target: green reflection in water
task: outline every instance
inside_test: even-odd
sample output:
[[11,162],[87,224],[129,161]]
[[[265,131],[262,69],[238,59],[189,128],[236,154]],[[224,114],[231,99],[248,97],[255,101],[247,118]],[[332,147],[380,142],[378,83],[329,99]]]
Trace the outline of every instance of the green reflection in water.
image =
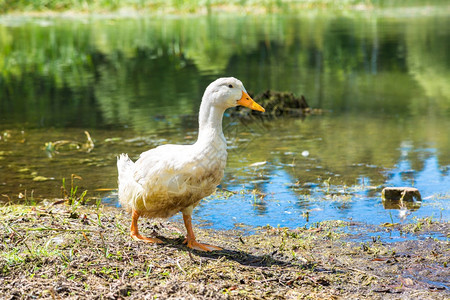
[[115,125],[128,125],[138,129],[149,129],[159,125],[148,117],[187,114],[195,114],[204,88],[216,76],[233,75],[243,80],[249,90],[258,93],[267,89],[286,90],[306,95],[312,106],[339,111],[354,111],[359,113],[408,114],[421,115],[425,113],[449,115],[450,92],[448,87],[450,52],[448,48],[450,20],[447,16],[432,16],[408,18],[379,17],[367,15],[349,16],[321,14],[300,16],[264,16],[230,17],[210,16],[175,19],[97,19],[77,20],[43,19],[5,20],[0,27],[0,101],[3,123],[25,123],[32,127],[87,127],[92,128]]

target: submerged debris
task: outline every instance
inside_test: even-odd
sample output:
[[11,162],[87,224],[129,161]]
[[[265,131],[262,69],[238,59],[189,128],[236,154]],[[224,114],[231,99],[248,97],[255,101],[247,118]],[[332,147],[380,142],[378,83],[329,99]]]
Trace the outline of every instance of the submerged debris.
[[44,149],[47,153],[48,156],[51,157],[55,154],[60,154],[60,151],[65,150],[77,150],[84,151],[88,153],[90,153],[94,148],[94,143],[88,131],[84,131],[84,132],[86,136],[86,142],[82,142],[70,140],[60,140],[52,142],[46,142],[45,145]]

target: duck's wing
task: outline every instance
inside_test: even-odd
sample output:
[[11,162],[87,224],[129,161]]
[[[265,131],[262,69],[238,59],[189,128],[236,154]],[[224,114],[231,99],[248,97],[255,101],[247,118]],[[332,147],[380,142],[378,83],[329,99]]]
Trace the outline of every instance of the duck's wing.
[[197,160],[194,153],[192,145],[163,145],[142,153],[134,167],[134,180],[142,186],[146,190],[164,193],[164,192],[181,193],[187,187],[183,187],[184,183],[189,180],[190,177],[195,176],[195,169],[197,164]]
[[134,167],[135,171],[135,178],[138,180],[142,178],[147,178],[165,173],[179,172],[186,168],[186,166],[192,162],[192,154],[191,156],[192,149],[191,145],[176,145],[169,144],[165,145],[162,145],[142,153],[136,162]]
[[118,170],[119,202],[125,207],[129,206],[144,195],[151,195],[163,198],[167,196],[170,180],[177,174],[181,174],[186,164],[182,161],[187,161],[184,153],[188,152],[189,147],[180,145],[163,145],[142,153],[137,161],[133,163],[127,154],[123,154],[118,157],[117,164]]

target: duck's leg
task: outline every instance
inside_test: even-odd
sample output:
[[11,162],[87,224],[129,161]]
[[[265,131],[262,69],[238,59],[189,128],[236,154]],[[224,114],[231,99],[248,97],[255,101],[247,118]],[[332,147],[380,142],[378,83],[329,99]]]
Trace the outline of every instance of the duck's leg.
[[184,214],[183,212],[183,218],[185,226],[187,230],[187,235],[185,240],[184,243],[187,243],[187,246],[192,249],[203,251],[205,251],[222,250],[222,248],[206,244],[198,243],[195,238],[194,231],[193,233],[192,225],[191,221],[192,219],[190,214]]
[[145,237],[139,234],[138,230],[138,226],[137,222],[139,217],[138,211],[134,210],[132,212],[132,219],[130,231],[131,231],[130,235],[133,239],[137,241],[141,241],[149,243],[163,243],[160,239],[156,238],[151,238]]

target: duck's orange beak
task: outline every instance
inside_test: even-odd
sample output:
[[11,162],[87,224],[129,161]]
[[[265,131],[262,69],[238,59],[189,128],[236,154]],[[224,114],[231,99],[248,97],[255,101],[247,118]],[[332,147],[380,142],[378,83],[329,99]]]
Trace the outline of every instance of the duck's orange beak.
[[243,91],[241,99],[237,101],[237,104],[243,106],[247,107],[253,110],[262,111],[260,112],[265,112],[265,109],[253,100],[247,93]]

